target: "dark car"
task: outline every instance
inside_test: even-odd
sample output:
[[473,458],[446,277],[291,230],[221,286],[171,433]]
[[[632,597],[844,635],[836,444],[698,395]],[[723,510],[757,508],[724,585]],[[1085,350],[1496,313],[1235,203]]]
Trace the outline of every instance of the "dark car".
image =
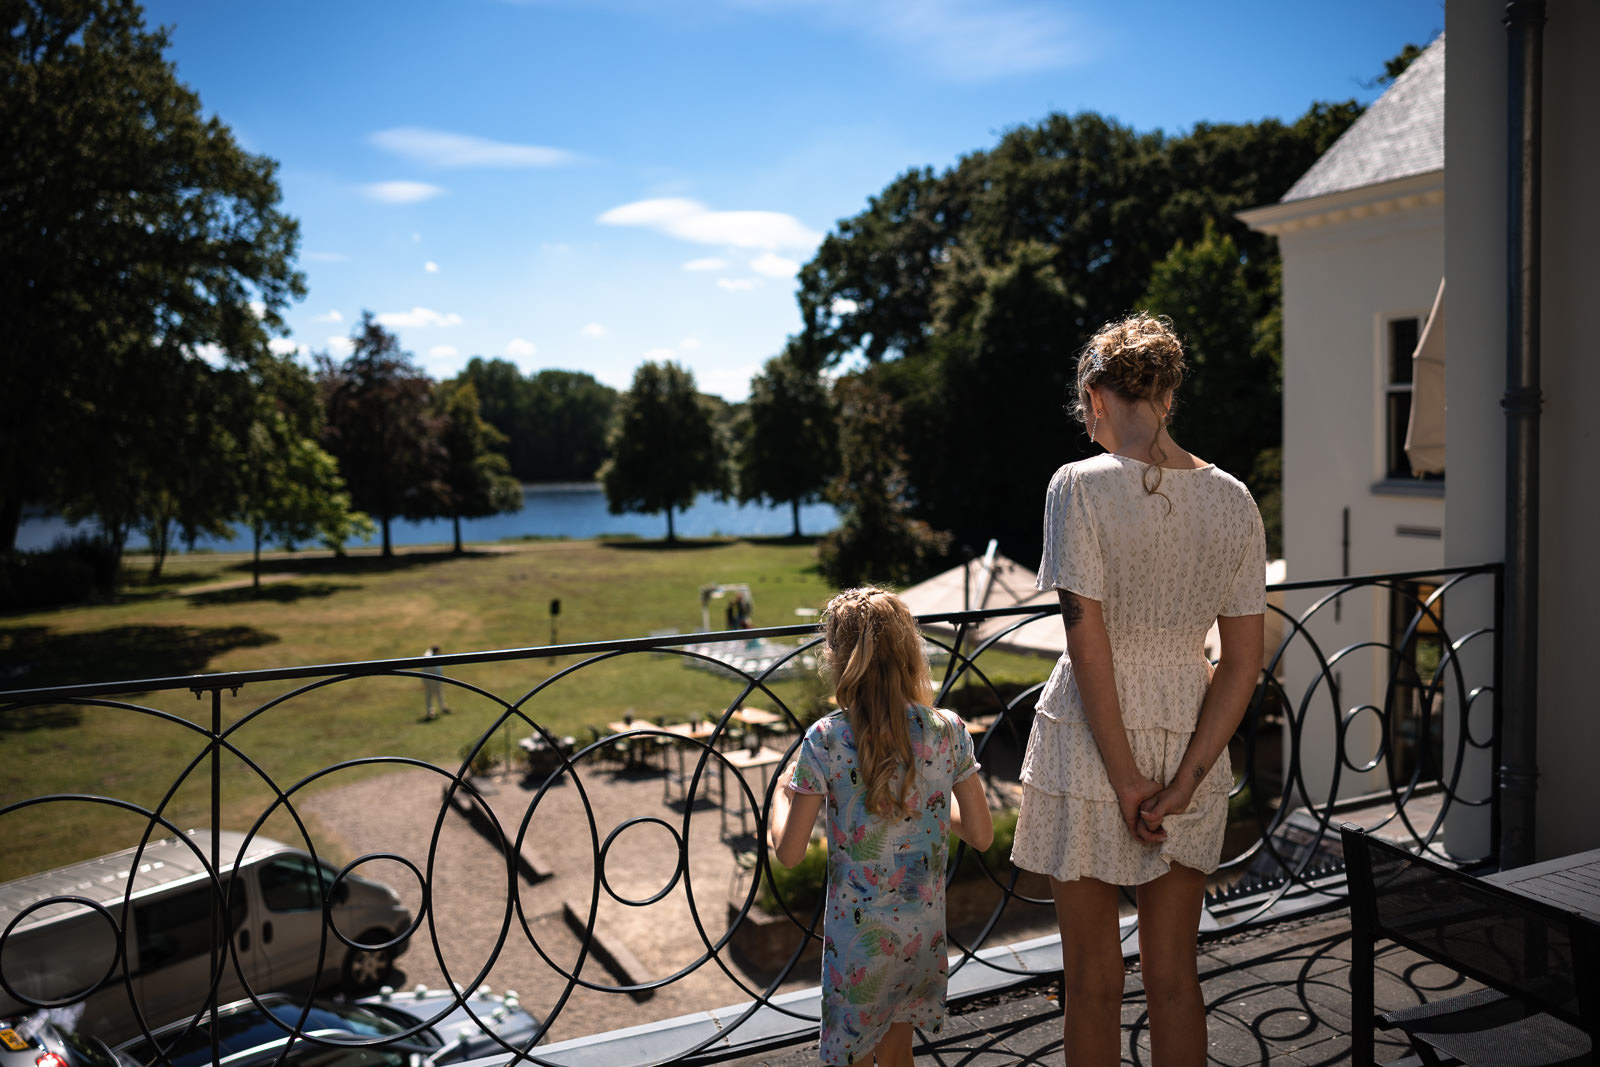
[[[248,999],[220,1008],[217,1024],[221,1067],[251,1067],[276,1063],[287,1045],[292,1045],[280,1063],[292,1067],[410,1067],[420,1064],[446,1064],[503,1053],[505,1047],[495,1037],[516,1049],[527,1047],[539,1031],[540,1021],[519,1007],[514,997],[473,993],[462,1007],[449,992],[421,990],[412,993],[382,994],[347,1004],[314,999],[307,1010],[304,1002],[283,994],[264,994],[260,1007]],[[171,1063],[172,1067],[201,1067],[212,1062],[211,1020],[208,1014],[185,1035],[186,1020],[153,1031],[154,1042],[143,1038],[117,1046],[117,1052],[142,1065]],[[296,1028],[303,1036],[290,1038]]]
[[43,1012],[34,1015],[0,1018],[0,1067],[136,1067],[135,1062],[112,1051],[99,1039],[78,1033],[54,1022]]

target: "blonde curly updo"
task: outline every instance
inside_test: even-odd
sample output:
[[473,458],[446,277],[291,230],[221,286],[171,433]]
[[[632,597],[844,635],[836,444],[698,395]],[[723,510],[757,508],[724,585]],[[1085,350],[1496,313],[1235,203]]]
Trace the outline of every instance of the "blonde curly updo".
[[1072,414],[1081,421],[1087,421],[1087,387],[1092,385],[1107,388],[1126,400],[1145,400],[1158,402],[1182,383],[1185,366],[1183,347],[1169,319],[1138,312],[1103,326],[1081,350],[1077,364],[1077,388]]
[[[1107,388],[1125,401],[1144,401],[1155,407],[1164,426],[1168,417],[1161,402],[1182,383],[1186,363],[1183,347],[1169,318],[1140,311],[1104,325],[1078,354],[1075,395],[1070,405],[1070,413],[1087,427],[1089,419],[1088,386]],[[1156,493],[1161,480],[1161,466],[1156,462],[1147,468],[1144,481],[1147,492]]]

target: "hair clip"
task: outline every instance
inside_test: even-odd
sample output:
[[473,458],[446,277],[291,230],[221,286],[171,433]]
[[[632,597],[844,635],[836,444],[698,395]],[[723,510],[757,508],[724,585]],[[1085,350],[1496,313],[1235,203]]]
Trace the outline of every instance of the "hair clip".
[[1089,349],[1089,367],[1091,375],[1100,373],[1104,370],[1106,357],[1104,352],[1097,347]]

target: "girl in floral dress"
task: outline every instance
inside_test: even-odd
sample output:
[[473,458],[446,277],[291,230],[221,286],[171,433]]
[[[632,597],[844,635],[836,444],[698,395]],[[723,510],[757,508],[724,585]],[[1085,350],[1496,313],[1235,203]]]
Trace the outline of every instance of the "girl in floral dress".
[[921,637],[906,605],[888,590],[866,587],[842,592],[829,603],[824,616],[825,655],[840,710],[814,723],[804,735],[792,777],[775,800],[770,824],[777,861],[792,867],[805,853],[817,815],[826,800],[828,855],[822,974],[821,1059],[826,1064],[912,1065],[912,1027],[936,1032],[944,1020],[947,968],[944,903],[948,835],[952,830],[971,847],[982,851],[992,842],[991,819],[968,732],[958,715],[928,706],[933,694]]

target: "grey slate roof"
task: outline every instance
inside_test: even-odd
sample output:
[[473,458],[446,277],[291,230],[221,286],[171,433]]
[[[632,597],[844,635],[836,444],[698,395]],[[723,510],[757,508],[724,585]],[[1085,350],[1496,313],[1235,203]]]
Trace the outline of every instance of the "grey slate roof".
[[1284,195],[1281,202],[1302,200],[1444,169],[1445,69],[1445,37],[1441,34],[1391,86]]

